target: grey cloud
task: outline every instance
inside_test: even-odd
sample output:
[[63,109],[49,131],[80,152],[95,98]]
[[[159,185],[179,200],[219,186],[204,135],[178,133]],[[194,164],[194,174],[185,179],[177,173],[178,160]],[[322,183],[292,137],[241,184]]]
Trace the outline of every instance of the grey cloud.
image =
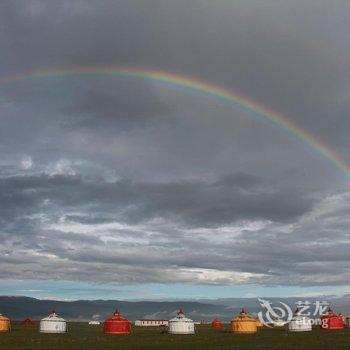
[[[96,75],[75,75],[13,81],[0,84],[0,202],[1,278],[49,278],[127,283],[157,282],[242,283],[242,274],[248,274],[245,283],[282,285],[347,284],[349,277],[347,252],[349,243],[349,200],[347,192],[348,179],[329,162],[295,136],[259,115],[208,95],[153,82]],[[349,146],[348,129],[349,51],[347,46],[350,8],[348,1],[233,1],[229,0],[131,1],[23,1],[1,1],[0,8],[0,78],[38,70],[77,66],[137,66],[167,70],[213,82],[260,102],[302,126],[347,158]],[[21,166],[22,157],[30,157],[32,165],[27,168]]]
[[[83,88],[79,95],[66,112],[73,117],[70,122],[68,120],[68,128],[86,128],[91,129],[95,132],[110,133],[115,133],[136,125],[139,128],[150,123],[161,122],[164,117],[175,111],[175,106],[169,106],[161,101],[155,96],[147,83],[138,82],[136,87],[135,83],[130,82],[116,85],[115,82],[110,84],[100,83],[100,87],[96,86],[96,81],[93,87],[89,88]],[[83,119],[75,121],[74,116],[79,116]]]
[[216,185],[222,186],[248,188],[252,188],[262,184],[262,179],[257,176],[249,174],[239,173],[234,173],[236,174],[231,174],[224,176],[221,177],[216,183]]
[[[2,212],[4,217],[18,214],[20,209],[28,215],[38,210],[58,211],[65,210],[87,210],[90,217],[85,222],[105,221],[105,214],[114,215],[118,220],[130,223],[138,223],[158,217],[198,227],[213,226],[231,223],[242,219],[282,221],[288,221],[303,214],[311,209],[314,201],[313,197],[294,189],[277,189],[263,186],[255,187],[259,179],[250,175],[241,174],[226,176],[216,182],[190,181],[167,183],[138,183],[127,180],[121,180],[111,183],[95,180],[85,180],[81,177],[60,175],[50,176],[44,174],[39,176],[22,176],[3,179],[0,184],[2,199]],[[84,216],[67,216],[72,217],[74,221],[84,221]],[[101,217],[94,217],[94,213],[100,213]]]
[[[123,5],[105,0],[102,7],[92,3],[70,7],[80,9],[69,11],[64,1],[57,4],[41,2],[42,9],[36,13],[28,10],[31,2],[9,2],[3,11],[7,38],[16,37],[18,40],[6,41],[10,57],[4,62],[7,69],[13,66],[28,69],[42,66],[96,64],[139,64],[166,68],[185,72],[223,83],[284,112],[289,116],[305,123],[311,128],[316,126],[312,121],[315,114],[336,103],[338,90],[346,83],[347,62],[333,54],[336,43],[343,49],[336,39],[339,35],[330,24],[340,19],[345,20],[348,6],[345,2],[339,2],[332,12],[326,10],[328,2],[305,2],[294,7],[288,0],[282,7],[277,1],[264,2],[263,7],[258,1],[251,4],[235,3],[224,1],[214,5],[199,1],[189,1],[172,2],[152,1],[146,5],[136,0]],[[22,63],[14,61],[13,57],[21,57],[25,51],[27,68]],[[340,33],[346,33],[346,26],[336,26]],[[327,115],[323,114],[322,119],[325,124]],[[326,34],[323,27],[326,23],[328,30]],[[214,17],[222,19],[215,22]],[[31,43],[29,47],[22,43]]]
[[[91,65],[106,66],[117,64],[162,68],[199,77],[224,85],[261,102],[299,123],[339,149],[339,153],[347,156],[347,118],[348,102],[343,92],[347,83],[347,53],[340,39],[346,32],[347,3],[339,2],[327,12],[327,2],[305,2],[295,5],[287,1],[283,3],[273,1],[248,3],[223,1],[214,4],[204,1],[152,2],[146,4],[140,1],[132,1],[125,4],[107,1],[98,4],[35,1],[5,2],[3,6],[4,39],[3,76],[38,68]],[[207,103],[206,99],[166,89],[160,95],[151,83],[111,81],[107,78],[65,78],[20,82],[0,87],[4,94],[10,94],[16,103],[16,111],[6,109],[2,115],[9,117],[9,129],[15,124],[14,130],[1,136],[6,152],[14,152],[19,148],[14,139],[20,140],[20,146],[37,154],[41,162],[64,157],[81,158],[107,166],[118,164],[127,178],[136,173],[152,179],[155,171],[161,177],[183,177],[195,174],[213,172],[218,168],[224,172],[267,172],[281,171],[276,175],[282,178],[283,170],[290,175],[292,168],[299,180],[314,183],[318,173],[327,174],[327,165],[318,167],[319,158],[311,165],[307,152],[300,148],[298,140],[288,136],[262,120],[242,121],[245,112],[238,108],[225,108],[224,103],[218,102]],[[119,131],[138,130],[127,134],[112,148],[126,150],[119,158],[109,148]],[[30,120],[33,129],[29,134],[22,124],[25,119]],[[226,160],[232,155],[234,166]],[[341,58],[333,52],[342,52]],[[63,131],[57,124],[66,126]],[[214,109],[214,103],[221,106]],[[289,182],[296,176],[289,176]]]
[[[336,212],[329,218],[323,219],[321,210],[322,202],[293,223],[266,222],[262,229],[238,229],[239,235],[232,233],[243,224],[225,228],[231,232],[227,238],[220,228],[208,228],[204,231],[193,232],[191,228],[180,227],[175,224],[171,230],[169,222],[164,226],[151,222],[138,226],[124,227],[96,225],[92,223],[84,223],[83,234],[75,230],[83,230],[77,226],[70,227],[71,232],[61,231],[60,222],[53,218],[48,220],[58,228],[54,232],[39,224],[36,230],[40,239],[37,244],[29,244],[35,237],[25,237],[20,244],[12,245],[15,236],[7,237],[1,256],[2,266],[2,278],[8,278],[8,268],[19,278],[33,278],[31,271],[36,271],[36,278],[54,278],[125,283],[161,282],[185,282],[230,284],[233,280],[227,275],[219,276],[212,280],[208,277],[200,278],[202,271],[220,271],[220,273],[244,273],[253,274],[245,282],[272,285],[278,284],[291,285],[311,285],[344,284],[348,275],[348,244],[344,244],[344,236],[333,236],[333,242],[324,241],[324,230],[330,230],[339,219]],[[336,201],[339,206],[348,205],[347,196],[339,196]],[[106,243],[102,238],[106,236],[113,240]],[[65,223],[69,225],[73,222],[67,216]],[[86,231],[89,226],[93,231]]]

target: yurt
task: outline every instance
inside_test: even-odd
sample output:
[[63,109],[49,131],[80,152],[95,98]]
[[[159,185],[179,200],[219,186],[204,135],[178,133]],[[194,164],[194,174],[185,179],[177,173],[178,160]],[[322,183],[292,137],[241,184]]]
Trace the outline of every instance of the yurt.
[[194,322],[190,319],[185,317],[185,315],[181,308],[177,314],[177,316],[169,320],[169,333],[172,334],[193,334],[195,333],[195,329]]
[[322,316],[321,317],[321,329],[328,330],[332,330],[343,329],[344,327],[344,325],[342,317],[336,314],[329,308],[326,314]]
[[107,334],[129,334],[131,330],[131,325],[127,319],[120,314],[118,310],[116,310],[112,316],[104,321],[104,333]]
[[222,322],[217,318],[213,320],[211,324],[212,327],[215,328],[222,328],[223,326]]
[[87,323],[90,325],[100,325],[101,322],[97,320],[92,320]]
[[29,325],[27,326],[31,325],[34,325],[34,322],[29,318],[24,319],[26,320],[21,321],[21,324],[24,325]]
[[291,332],[297,332],[312,331],[312,322],[310,318],[304,315],[301,315],[299,309],[297,309],[294,314],[291,320],[288,324],[288,330]]
[[6,317],[1,314],[0,315],[0,332],[9,332],[11,328],[10,320]]
[[47,317],[43,318],[40,322],[40,326],[39,331],[42,333],[66,333],[67,331],[67,325],[66,321],[62,318],[58,317],[58,316],[55,310],[53,310],[51,314]]
[[256,320],[247,314],[244,309],[242,309],[239,315],[232,319],[231,324],[231,331],[235,333],[243,333],[241,334],[256,333],[257,331],[257,324]]

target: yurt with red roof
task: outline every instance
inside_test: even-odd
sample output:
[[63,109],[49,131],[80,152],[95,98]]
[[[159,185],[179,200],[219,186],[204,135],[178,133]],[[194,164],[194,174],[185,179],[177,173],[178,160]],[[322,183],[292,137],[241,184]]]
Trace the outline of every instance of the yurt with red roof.
[[34,325],[34,322],[29,318],[24,319],[26,320],[21,321],[21,325],[29,325],[27,326],[31,325]]
[[122,316],[118,310],[116,310],[112,316],[104,321],[104,333],[107,334],[129,334],[131,330],[131,325],[129,321],[124,317]]
[[343,318],[340,316],[336,314],[329,308],[326,314],[322,316],[321,317],[321,329],[328,330],[332,330],[343,329],[344,327]]
[[211,324],[213,328],[222,328],[223,326],[222,322],[217,318],[213,320]]

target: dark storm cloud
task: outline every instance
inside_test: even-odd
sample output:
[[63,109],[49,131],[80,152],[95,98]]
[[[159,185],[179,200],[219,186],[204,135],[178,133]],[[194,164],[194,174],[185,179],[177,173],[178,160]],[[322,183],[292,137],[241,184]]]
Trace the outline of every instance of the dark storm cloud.
[[[103,76],[44,77],[0,85],[0,242],[0,277],[5,278],[64,279],[127,283],[163,282],[226,283],[251,283],[283,285],[347,284],[350,276],[348,267],[349,225],[349,193],[339,194],[339,188],[349,186],[341,173],[296,137],[255,114],[205,95],[154,82]],[[350,6],[347,1],[233,1],[229,0],[129,1],[62,1],[21,0],[0,2],[0,78],[42,69],[69,67],[122,65],[164,69],[208,80],[235,90],[283,114],[312,132],[346,157],[349,149],[349,50],[347,46]]]
[[[204,231],[198,228],[189,230],[173,226],[172,230],[168,222],[164,227],[154,222],[142,226],[126,227],[112,226],[95,226],[95,223],[86,223],[81,227],[66,217],[65,221],[55,219],[46,214],[46,219],[37,226],[38,242],[30,244],[34,237],[25,237],[14,246],[15,235],[9,236],[2,248],[1,260],[4,267],[1,277],[9,278],[9,271],[16,278],[34,278],[45,278],[85,279],[91,281],[113,281],[121,283],[168,282],[189,282],[225,284],[230,283],[258,283],[264,285],[311,285],[344,284],[349,275],[348,268],[348,243],[344,243],[344,230],[338,234],[334,234],[332,241],[324,239],[324,233],[331,229],[341,218],[335,213],[326,219],[322,219],[322,213],[329,204],[329,199],[339,206],[349,206],[347,194],[328,199],[293,223],[266,223],[260,227],[243,229],[245,224],[226,227],[227,233],[220,228]],[[56,231],[45,227],[44,222],[57,226]],[[239,274],[248,274],[247,278],[240,279]],[[215,272],[215,278],[205,274]],[[344,227],[348,226],[348,220],[343,220]]]

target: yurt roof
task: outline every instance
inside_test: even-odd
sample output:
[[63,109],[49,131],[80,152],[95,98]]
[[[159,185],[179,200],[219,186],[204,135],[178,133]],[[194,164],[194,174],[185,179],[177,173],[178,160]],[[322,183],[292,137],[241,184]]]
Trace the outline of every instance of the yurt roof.
[[53,310],[51,314],[47,317],[43,318],[42,321],[46,321],[59,322],[67,322],[62,318],[58,317],[58,316],[55,310]]
[[33,324],[34,323],[32,319],[31,318],[27,318],[25,319],[21,322],[22,324],[27,323]]
[[190,319],[185,317],[185,315],[181,308],[175,317],[169,320],[169,322],[191,322],[192,324],[193,320]]
[[5,316],[1,314],[0,315],[0,320],[7,321],[5,320],[9,321],[9,319]]
[[241,321],[248,322],[255,322],[257,321],[248,314],[246,312],[243,307],[240,313],[240,314],[233,318],[233,321],[237,322]]
[[220,319],[216,318],[211,322],[211,324],[212,326],[217,327],[221,327],[223,325]]
[[338,318],[341,317],[340,318],[343,316],[340,316],[336,314],[335,314],[331,308],[329,308],[326,313],[326,314],[321,317],[324,318],[331,318],[335,317]]
[[120,310],[116,310],[113,315],[105,320],[105,322],[129,322],[128,319],[123,316],[122,315],[119,311]]
[[214,323],[215,322],[222,323],[220,319],[219,318],[215,318],[212,322]]

